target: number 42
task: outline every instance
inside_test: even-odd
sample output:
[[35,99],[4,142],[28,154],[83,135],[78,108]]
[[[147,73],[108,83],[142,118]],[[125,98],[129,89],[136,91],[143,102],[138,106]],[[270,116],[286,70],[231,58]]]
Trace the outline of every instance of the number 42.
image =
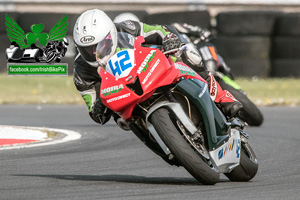
[[[124,51],[122,51],[116,54],[117,58],[115,62],[113,64],[112,62],[112,58],[108,63],[110,68],[114,76],[118,73],[120,77],[122,73],[122,72],[131,67],[132,67],[132,63],[130,61],[130,57],[128,51],[126,50]],[[128,60],[129,62],[127,62]]]

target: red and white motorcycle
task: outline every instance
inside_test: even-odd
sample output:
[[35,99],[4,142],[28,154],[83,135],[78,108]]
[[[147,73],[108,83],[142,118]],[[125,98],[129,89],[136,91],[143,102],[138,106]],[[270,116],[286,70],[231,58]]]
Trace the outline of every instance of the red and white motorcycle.
[[[196,72],[182,62],[173,62],[167,51],[163,53],[157,49],[142,46],[144,40],[141,36],[134,38],[130,35],[122,33],[119,37],[122,50],[112,56],[105,68],[98,68],[98,72],[102,79],[100,95],[103,103],[122,118],[123,126],[128,126],[144,144],[170,164],[184,167],[193,177],[203,184],[215,184],[219,179],[220,173],[224,173],[231,181],[248,181],[256,175],[258,167],[257,159],[248,142],[249,136],[243,130],[244,126],[237,118],[227,119],[216,106],[209,96],[207,84]],[[178,54],[182,49],[176,49]]]

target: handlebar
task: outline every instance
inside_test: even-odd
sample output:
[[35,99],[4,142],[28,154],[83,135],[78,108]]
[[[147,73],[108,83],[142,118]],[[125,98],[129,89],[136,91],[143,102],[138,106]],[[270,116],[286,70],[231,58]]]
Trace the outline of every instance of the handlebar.
[[174,49],[168,50],[170,51],[163,52],[164,55],[174,54],[176,56],[174,57],[179,57],[182,53],[187,47],[188,46],[184,45],[182,47]]

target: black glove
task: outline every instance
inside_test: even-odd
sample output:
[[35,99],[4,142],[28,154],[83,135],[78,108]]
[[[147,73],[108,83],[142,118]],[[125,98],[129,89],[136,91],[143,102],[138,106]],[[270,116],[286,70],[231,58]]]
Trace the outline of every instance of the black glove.
[[112,111],[108,108],[102,103],[101,99],[97,99],[95,103],[94,104],[93,109],[91,113],[91,117],[94,118],[92,119],[98,123],[102,124],[102,125],[108,122],[111,117],[113,113],[113,111]]
[[163,42],[162,41],[164,51],[167,51],[172,50],[178,48],[180,48],[181,44],[181,42],[179,38],[174,33],[170,33],[168,34],[164,37]]

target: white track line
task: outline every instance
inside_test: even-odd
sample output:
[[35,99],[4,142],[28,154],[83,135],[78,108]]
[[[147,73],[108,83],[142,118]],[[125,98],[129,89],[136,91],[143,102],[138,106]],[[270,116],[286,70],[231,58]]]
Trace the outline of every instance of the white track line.
[[[19,149],[24,148],[37,147],[41,146],[52,145],[67,142],[77,140],[81,138],[81,134],[80,134],[77,132],[69,130],[61,129],[57,129],[42,127],[31,127],[13,126],[8,126],[13,128],[15,128],[14,127],[18,129],[23,128],[27,130],[44,130],[51,131],[64,134],[66,136],[60,139],[54,139],[56,140],[48,139],[40,140],[40,142],[23,144],[18,144],[11,146],[6,146],[0,147],[0,150]],[[1,129],[1,125],[0,127]]]

